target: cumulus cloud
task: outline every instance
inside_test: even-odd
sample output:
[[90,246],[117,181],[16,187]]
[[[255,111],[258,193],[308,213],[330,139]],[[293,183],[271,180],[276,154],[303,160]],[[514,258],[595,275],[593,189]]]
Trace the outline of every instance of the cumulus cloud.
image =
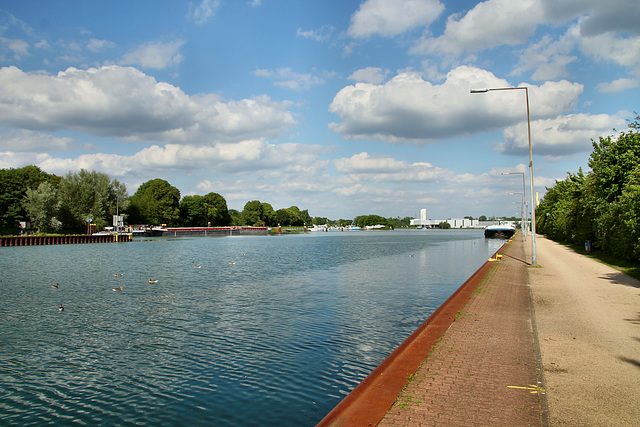
[[351,23],[347,33],[353,38],[366,38],[374,35],[391,36],[403,33],[414,28],[428,26],[437,19],[444,9],[444,5],[437,0],[368,0],[361,4],[358,10],[351,18]]
[[566,38],[559,40],[554,40],[546,34],[539,42],[532,44],[519,53],[519,64],[510,75],[519,75],[527,71],[535,70],[532,76],[533,80],[550,80],[567,77],[569,76],[568,65],[575,61],[578,57],[570,55],[575,46],[574,41]]
[[640,86],[640,81],[637,79],[624,78],[620,78],[611,82],[602,83],[597,86],[598,90],[602,92],[617,92],[622,91]]
[[[510,87],[509,83],[487,71],[475,67],[461,66],[449,72],[442,84],[436,85],[424,80],[417,74],[401,73],[383,85],[360,83],[343,88],[334,98],[329,110],[340,117],[340,122],[330,124],[330,129],[350,139],[379,139],[389,142],[408,142],[423,143],[456,137],[480,131],[494,130],[526,119],[526,111],[523,94],[495,94],[473,95],[469,93],[470,89]],[[533,117],[544,117],[555,116],[575,106],[579,95],[582,91],[582,85],[565,81],[546,83],[537,87],[529,84],[530,93]]]
[[515,2],[508,0],[489,0],[478,3],[466,13],[449,15],[443,35],[433,36],[428,32],[415,42],[409,52],[418,55],[436,55],[452,61],[465,55],[472,55],[501,46],[516,46],[524,44],[535,38],[537,29],[545,25],[555,26],[574,23],[566,35],[556,40],[547,35],[519,52],[519,62],[512,74],[517,75],[533,69],[533,80],[555,79],[569,76],[567,66],[576,60],[576,56],[572,54],[577,46],[582,53],[598,60],[609,61],[632,69],[636,73],[640,73],[640,25],[640,3],[623,0],[613,0],[605,3],[592,0],[568,0],[560,2],[553,0],[526,0]]
[[337,172],[347,175],[349,179],[353,181],[374,182],[425,182],[434,181],[452,176],[452,172],[442,168],[437,167],[425,162],[410,163],[385,156],[372,156],[364,151],[349,158],[336,159],[333,163]]
[[640,35],[627,37],[622,35],[611,33],[607,33],[590,37],[579,37],[579,47],[582,53],[589,56],[598,61],[605,61],[614,63],[622,66],[634,68],[640,73]]
[[367,68],[357,70],[348,77],[348,79],[353,81],[360,82],[370,83],[374,84],[378,84],[384,81],[386,73],[387,72],[378,67],[365,67]]
[[[614,134],[614,128],[626,128],[626,123],[621,114],[613,116],[606,114],[593,115],[587,114],[570,114],[552,118],[533,121],[531,127],[532,147],[535,154],[547,156],[547,160],[552,160],[561,156],[581,152],[588,152],[592,150],[591,139],[597,140],[601,136],[605,137]],[[523,155],[528,153],[528,135],[526,122],[506,128],[504,132],[504,142],[496,145],[496,150],[510,155]]]
[[539,0],[523,0],[515,2],[508,0],[489,0],[478,4],[463,16],[453,15],[449,16],[444,34],[438,37],[425,36],[416,42],[410,52],[417,54],[432,54],[458,56],[464,53],[474,53],[492,48],[501,45],[515,45],[523,43],[534,33],[536,28],[544,19],[544,8]]
[[168,144],[163,146],[155,145],[146,147],[131,155],[104,153],[83,154],[75,158],[61,158],[48,155],[37,163],[46,170],[55,173],[63,173],[82,169],[104,171],[119,177],[144,176],[153,177],[159,169],[168,174],[177,171],[183,173],[200,174],[215,170],[215,174],[232,174],[243,173],[256,174],[266,170],[294,168],[300,167],[309,170],[326,148],[320,146],[290,143],[274,144],[264,140],[255,139],[226,144],[203,145],[186,145]]
[[7,151],[18,152],[60,151],[65,151],[74,148],[75,144],[73,138],[63,137],[56,137],[38,132],[27,130],[14,130],[0,135],[0,148]]
[[185,42],[181,40],[165,43],[159,42],[153,42],[145,44],[124,55],[119,62],[122,65],[138,65],[143,68],[162,69],[178,64],[182,61],[183,57],[178,51]]
[[203,144],[219,141],[238,141],[246,139],[278,136],[285,129],[295,123],[293,116],[287,109],[288,103],[275,102],[265,95],[249,99],[226,101],[216,95],[187,95],[178,88],[163,82],[159,82],[136,69],[117,66],[107,66],[96,69],[81,70],[72,68],[54,75],[26,73],[15,67],[0,68],[0,92],[5,95],[0,101],[0,123],[14,128],[53,131],[63,129],[78,131],[93,135],[125,138],[129,140],[154,141],[172,143],[196,143]]

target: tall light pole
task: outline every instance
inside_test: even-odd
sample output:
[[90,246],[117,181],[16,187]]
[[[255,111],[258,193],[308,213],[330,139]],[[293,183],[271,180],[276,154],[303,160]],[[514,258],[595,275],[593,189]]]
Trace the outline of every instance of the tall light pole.
[[526,205],[526,201],[524,201],[526,199],[525,182],[524,172],[504,172],[500,174],[503,175],[522,175],[523,192],[523,209],[524,215],[522,219],[523,221],[523,229],[524,239],[526,242],[526,237],[528,233],[528,230],[524,227],[526,227],[527,219]]
[[536,228],[536,220],[535,213],[536,207],[534,199],[534,180],[532,154],[531,134],[530,119],[530,113],[528,91],[528,87],[509,87],[507,88],[492,88],[473,90],[469,91],[472,93],[485,93],[491,91],[516,90],[525,90],[526,98],[527,119],[528,131],[529,155],[530,182],[531,214],[531,224],[532,236],[531,240],[532,244],[532,265],[536,265],[536,244],[535,240]]

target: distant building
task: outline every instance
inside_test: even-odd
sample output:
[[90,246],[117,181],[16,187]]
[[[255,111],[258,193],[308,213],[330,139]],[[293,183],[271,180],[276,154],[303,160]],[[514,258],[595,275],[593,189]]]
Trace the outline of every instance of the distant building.
[[450,224],[451,228],[483,228],[478,220],[465,218],[460,218],[437,220],[427,219],[427,209],[421,209],[419,218],[411,219],[410,224],[418,228],[437,228],[439,224],[445,222]]

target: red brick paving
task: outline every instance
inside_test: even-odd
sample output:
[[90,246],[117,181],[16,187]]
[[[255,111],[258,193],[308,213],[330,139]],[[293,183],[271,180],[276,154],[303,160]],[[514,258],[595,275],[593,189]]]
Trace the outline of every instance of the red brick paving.
[[540,384],[529,292],[524,259],[524,245],[520,237],[505,247],[503,259],[495,263],[458,317],[426,359],[381,421],[378,426],[397,426],[468,425],[539,426],[544,424],[542,396],[537,393]]

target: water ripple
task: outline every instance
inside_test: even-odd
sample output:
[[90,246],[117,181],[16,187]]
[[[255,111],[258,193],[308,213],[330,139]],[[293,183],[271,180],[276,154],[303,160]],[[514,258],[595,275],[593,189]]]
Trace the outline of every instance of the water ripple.
[[[54,423],[140,425],[272,425],[285,426],[314,425],[440,305],[496,249],[483,240],[481,232],[329,233],[296,236],[170,239],[117,244],[69,245],[42,247],[0,248],[0,288],[2,328],[0,334],[0,424],[38,425]],[[158,284],[148,284],[149,277],[158,279]],[[111,291],[123,285],[123,292]]]

